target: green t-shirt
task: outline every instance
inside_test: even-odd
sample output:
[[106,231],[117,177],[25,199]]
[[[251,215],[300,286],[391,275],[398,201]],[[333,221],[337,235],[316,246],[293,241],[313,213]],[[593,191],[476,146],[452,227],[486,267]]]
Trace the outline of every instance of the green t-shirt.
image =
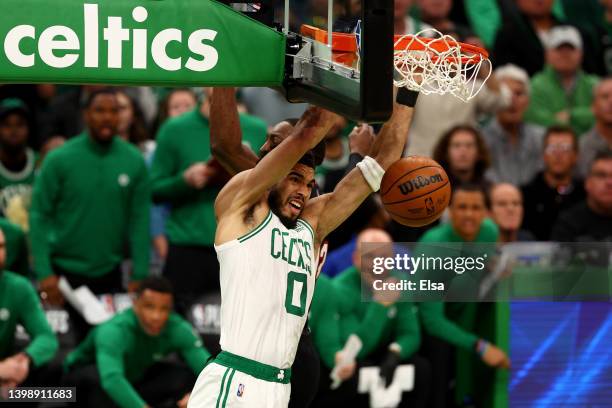
[[58,348],[58,342],[52,330],[47,321],[36,292],[29,281],[23,277],[8,271],[0,271],[0,361],[14,353],[15,332],[17,324],[22,325],[31,338],[31,342],[24,351],[31,357],[34,366],[40,366],[53,358]]
[[[214,202],[219,191],[218,187],[206,187],[200,191],[191,187],[183,179],[183,172],[194,163],[210,161],[211,157],[209,120],[197,109],[167,121],[160,129],[157,136],[157,147],[154,155],[151,171],[153,198],[155,202],[168,202],[171,207],[171,212],[166,224],[166,232],[171,243],[179,245],[192,245],[213,246],[216,226],[214,211]],[[243,135],[243,142],[256,153],[265,141],[267,129],[264,121],[249,115],[240,115],[240,123]]]
[[34,270],[38,278],[42,279],[53,274],[53,264],[69,272],[90,277],[99,277],[113,270],[124,258],[125,244],[129,243],[134,270],[132,280],[140,280],[148,275],[149,261],[149,222],[150,188],[147,170],[143,157],[137,148],[116,136],[107,146],[97,143],[84,133],[51,152],[46,158],[35,182],[30,213],[30,236],[34,261]]
[[123,408],[142,408],[146,403],[133,388],[132,383],[139,380],[148,368],[171,353],[176,352],[180,354],[196,375],[200,373],[210,355],[190,324],[175,313],[171,314],[162,332],[157,336],[150,336],[143,331],[137,317],[132,307],[116,315],[110,320],[95,328],[79,346],[66,357],[64,365],[67,370],[78,366],[96,363],[102,387],[114,402]]

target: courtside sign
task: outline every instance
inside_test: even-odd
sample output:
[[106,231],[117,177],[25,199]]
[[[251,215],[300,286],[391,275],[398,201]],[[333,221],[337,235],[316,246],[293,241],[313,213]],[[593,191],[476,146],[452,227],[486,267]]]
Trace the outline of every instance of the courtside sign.
[[72,0],[3,0],[3,11],[0,15],[0,32],[3,49],[0,55],[0,82],[23,83],[97,83],[143,85],[191,85],[280,86],[283,77],[285,46],[285,40],[282,34],[241,14],[214,0],[114,0],[94,1]]

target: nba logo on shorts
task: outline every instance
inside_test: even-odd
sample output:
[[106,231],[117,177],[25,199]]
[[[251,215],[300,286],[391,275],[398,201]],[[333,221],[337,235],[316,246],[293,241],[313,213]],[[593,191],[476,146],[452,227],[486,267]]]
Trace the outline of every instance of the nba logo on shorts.
[[244,392],[244,384],[239,384],[237,392],[237,396],[239,397],[243,397],[242,396]]

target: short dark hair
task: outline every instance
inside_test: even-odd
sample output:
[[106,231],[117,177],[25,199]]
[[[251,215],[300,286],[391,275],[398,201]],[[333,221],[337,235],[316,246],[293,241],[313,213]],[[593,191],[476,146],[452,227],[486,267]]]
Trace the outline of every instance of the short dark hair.
[[163,277],[159,276],[151,276],[142,280],[139,285],[137,291],[137,295],[140,296],[146,289],[153,291],[166,294],[173,294],[173,290],[172,285],[169,280]]
[[487,209],[491,209],[489,194],[483,186],[479,184],[467,182],[462,182],[464,183],[459,183],[453,186],[452,187],[451,201],[450,204],[452,204],[456,193],[461,191],[468,192],[478,192],[482,194],[485,206]]
[[589,175],[590,175],[595,164],[595,163],[599,161],[612,160],[612,149],[606,149],[604,150],[597,151],[597,152],[595,156],[591,162],[589,166]]
[[89,93],[86,100],[84,105],[84,109],[89,109],[93,103],[96,98],[101,95],[108,95],[117,96],[118,90],[115,88],[110,87],[106,87],[104,88],[95,90]]
[[578,150],[578,138],[576,133],[571,127],[564,125],[554,125],[547,128],[544,135],[543,142],[543,148],[545,149],[547,145],[549,139],[552,134],[569,134],[571,137],[574,150],[576,153]]

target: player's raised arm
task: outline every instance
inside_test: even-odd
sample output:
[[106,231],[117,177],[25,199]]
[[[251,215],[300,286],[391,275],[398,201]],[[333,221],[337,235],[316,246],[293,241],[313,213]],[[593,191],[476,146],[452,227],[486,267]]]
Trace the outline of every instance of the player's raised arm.
[[233,176],[240,172],[253,168],[258,160],[257,156],[246,146],[242,142],[242,135],[235,93],[235,88],[223,88],[219,87],[213,89],[210,112],[210,142],[212,154],[221,164],[228,173]]
[[278,146],[260,160],[253,169],[245,171],[235,176],[221,191],[216,199],[215,208],[216,214],[219,218],[228,211],[247,208],[261,200],[264,193],[287,175],[292,168],[305,153],[316,146],[325,136],[333,125],[336,115],[324,109],[312,106],[306,110],[288,137]]
[[391,118],[385,123],[371,148],[370,154],[340,181],[332,193],[326,194],[311,201],[305,209],[304,216],[315,228],[317,241],[321,242],[326,236],[348,218],[371,193],[378,190],[382,177],[389,166],[399,160],[404,149],[416,99],[417,93],[401,88],[398,92],[397,100],[402,103],[395,103]]

